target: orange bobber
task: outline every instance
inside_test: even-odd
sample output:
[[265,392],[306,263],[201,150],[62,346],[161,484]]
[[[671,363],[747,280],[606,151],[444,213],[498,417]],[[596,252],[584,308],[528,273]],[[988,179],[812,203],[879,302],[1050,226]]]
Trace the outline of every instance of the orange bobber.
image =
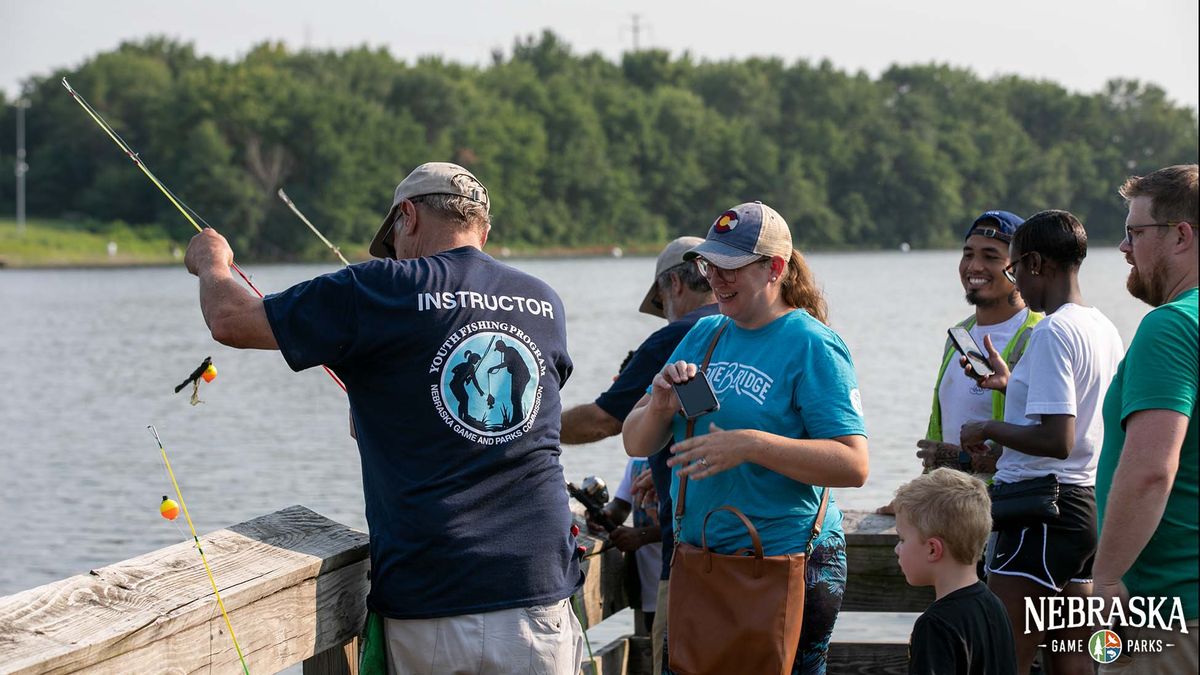
[[217,369],[211,363],[203,372],[201,376],[204,380],[206,382],[210,383],[216,378],[217,374]]
[[174,520],[178,517],[180,510],[178,503],[164,495],[160,507],[160,514],[165,518],[169,520]]

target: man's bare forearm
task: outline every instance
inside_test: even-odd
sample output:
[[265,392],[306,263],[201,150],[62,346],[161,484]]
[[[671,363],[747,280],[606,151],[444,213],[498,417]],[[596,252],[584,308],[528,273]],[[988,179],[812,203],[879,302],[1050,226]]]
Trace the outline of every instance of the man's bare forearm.
[[1094,578],[1101,582],[1117,582],[1130,569],[1153,535],[1162,519],[1178,468],[1179,456],[1187,430],[1188,418],[1178,412],[1166,410],[1149,410],[1136,412],[1126,420],[1126,437],[1120,461],[1114,474],[1106,505],[1101,537],[1095,559]]
[[621,422],[594,403],[589,403],[573,407],[565,411],[562,415],[562,424],[560,442],[569,445],[595,442],[621,433],[622,426]]
[[279,349],[270,327],[262,300],[254,296],[235,280],[227,267],[214,266],[199,272],[199,292],[202,315],[214,339],[223,344],[236,348]]

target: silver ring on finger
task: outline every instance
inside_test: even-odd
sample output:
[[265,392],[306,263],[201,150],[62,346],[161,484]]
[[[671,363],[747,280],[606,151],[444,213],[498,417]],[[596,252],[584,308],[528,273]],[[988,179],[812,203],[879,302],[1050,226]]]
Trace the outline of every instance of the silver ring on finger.
[[707,468],[709,465],[709,463],[707,459],[703,457],[702,457],[698,460],[698,464],[702,466]]

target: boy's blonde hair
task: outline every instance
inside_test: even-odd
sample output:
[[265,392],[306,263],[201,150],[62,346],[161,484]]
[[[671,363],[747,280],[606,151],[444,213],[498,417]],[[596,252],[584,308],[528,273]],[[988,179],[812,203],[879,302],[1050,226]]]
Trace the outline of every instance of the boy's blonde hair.
[[896,492],[894,507],[897,515],[903,514],[923,538],[940,538],[951,556],[960,563],[974,565],[980,558],[992,527],[989,495],[983,482],[965,473],[950,468],[940,468],[921,476],[902,486]]

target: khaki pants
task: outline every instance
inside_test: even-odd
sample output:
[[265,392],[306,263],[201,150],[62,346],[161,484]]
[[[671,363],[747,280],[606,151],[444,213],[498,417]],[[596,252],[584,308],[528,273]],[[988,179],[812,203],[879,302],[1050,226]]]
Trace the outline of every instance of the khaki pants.
[[528,673],[540,675],[577,675],[584,657],[584,638],[581,626],[571,609],[569,598],[550,605],[510,609],[484,613],[429,619],[401,620],[385,619],[389,675],[508,675],[514,673]]
[[663,671],[663,649],[666,633],[668,617],[669,598],[668,594],[669,584],[668,580],[660,580],[658,584],[656,609],[651,632],[653,663],[652,675],[660,675]]
[[[1200,620],[1194,619],[1186,622],[1188,633],[1142,628],[1123,628],[1121,631],[1124,642],[1122,654],[1114,663],[1101,665],[1099,669],[1100,675],[1192,675],[1197,672],[1197,664],[1200,657]],[[1135,652],[1127,651],[1130,642],[1139,640],[1161,640],[1164,645],[1161,652]]]

